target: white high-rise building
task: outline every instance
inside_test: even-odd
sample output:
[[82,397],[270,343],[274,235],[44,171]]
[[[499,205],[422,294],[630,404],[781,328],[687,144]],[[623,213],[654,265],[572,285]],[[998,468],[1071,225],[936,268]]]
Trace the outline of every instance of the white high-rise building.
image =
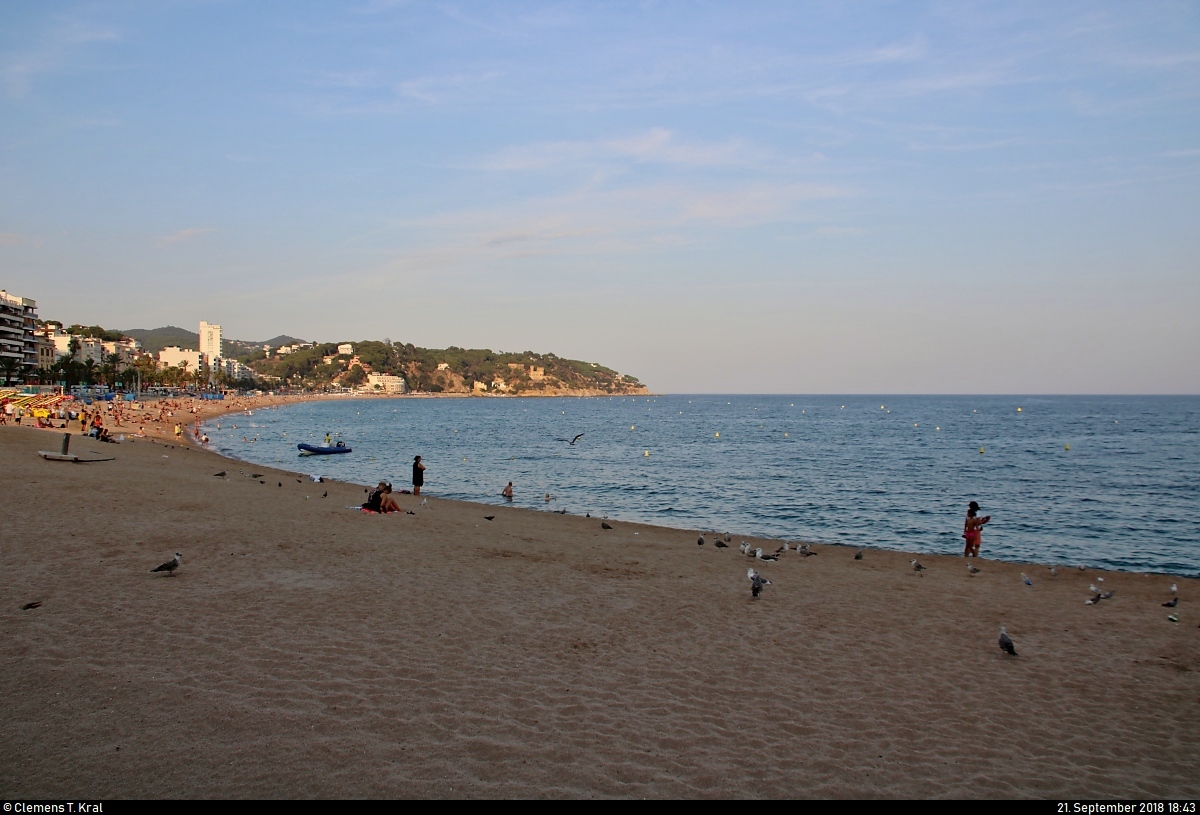
[[200,321],[199,326],[199,352],[206,357],[210,364],[215,365],[217,360],[223,357],[222,348],[222,329],[220,325],[215,325]]

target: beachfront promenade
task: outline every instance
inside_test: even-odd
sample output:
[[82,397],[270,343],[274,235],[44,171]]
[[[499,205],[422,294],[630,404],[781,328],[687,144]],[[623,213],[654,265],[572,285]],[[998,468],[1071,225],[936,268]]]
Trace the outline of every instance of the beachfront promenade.
[[[94,465],[43,461],[53,432],[0,427],[6,514],[0,552],[0,660],[0,796],[7,798],[621,796],[1196,798],[1200,787],[1200,597],[1195,580],[1070,569],[1051,579],[1043,568],[981,560],[981,575],[969,576],[960,557],[921,556],[926,572],[912,573],[909,554],[815,546],[818,556],[761,565],[730,549],[696,546],[696,533],[548,513],[397,496],[415,515],[369,516],[346,508],[363,502],[362,486],[311,482],[281,470],[254,469],[195,448],[148,438],[107,446],[75,436],[71,451],[117,457]],[[1118,594],[1098,606],[1084,606],[1089,584],[1101,577]],[[773,580],[759,600],[751,600],[747,563]],[[184,564],[173,577],[149,572],[178,550]],[[1179,584],[1178,624],[1161,605],[1171,582]],[[1021,656],[1008,658],[995,645],[1003,623]]]

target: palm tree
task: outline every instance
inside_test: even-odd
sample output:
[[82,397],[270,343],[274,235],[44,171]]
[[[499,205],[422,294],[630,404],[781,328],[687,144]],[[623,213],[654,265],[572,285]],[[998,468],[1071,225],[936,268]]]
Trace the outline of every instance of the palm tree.
[[14,373],[20,366],[19,361],[13,357],[5,356],[0,361],[0,367],[4,369],[5,384],[10,384],[14,377]]

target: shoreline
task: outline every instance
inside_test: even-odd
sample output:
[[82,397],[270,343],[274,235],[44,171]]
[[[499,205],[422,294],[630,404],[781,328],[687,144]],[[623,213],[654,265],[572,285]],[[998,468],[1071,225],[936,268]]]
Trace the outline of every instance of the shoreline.
[[[144,437],[127,436],[127,440],[155,440],[163,443],[184,444],[195,450],[212,454],[222,460],[260,469],[264,468],[292,477],[308,478],[308,473],[234,457],[205,446],[189,433],[189,428],[197,427],[226,415],[249,410],[274,409],[302,403],[347,399],[478,398],[476,394],[342,394],[309,393],[242,397],[226,401],[203,400],[193,399],[196,409],[184,426],[182,441],[177,441],[169,427],[151,427]],[[860,545],[805,538],[778,538],[729,531],[735,539],[751,539],[771,544],[773,549],[785,540],[844,549],[857,549]],[[1095,567],[1089,565],[1086,570],[1108,573],[1170,577],[1182,579],[1199,579],[1197,574]],[[1078,564],[1035,560],[999,559],[985,557],[978,560],[1030,567],[1077,569]],[[923,557],[956,557],[964,563],[968,560],[956,554],[923,550],[906,550],[865,545],[865,550]],[[457,501],[484,509],[520,509],[541,514],[550,514],[546,510],[500,504],[491,504],[465,498],[447,498],[426,494],[439,500]],[[612,519],[667,531],[710,534],[710,530],[676,527],[648,521]],[[369,489],[374,483],[336,482]],[[520,396],[502,395],[509,398],[526,398]],[[61,433],[58,429],[40,428]],[[82,435],[73,431],[72,437]],[[550,396],[540,398],[560,398]]]
[[[789,554],[770,564],[696,542],[696,533],[615,520],[604,530],[599,519],[441,499],[395,496],[409,514],[377,516],[346,509],[363,501],[362,487],[335,481],[317,484],[272,466],[247,479],[217,453],[157,440],[114,446],[80,440],[79,451],[118,456],[114,461],[75,465],[37,457],[46,437],[27,429],[0,428],[9,515],[1,540],[0,647],[1,794],[9,798],[513,797],[1195,798],[1200,757],[1200,587],[1197,580],[1102,571],[1031,572],[1035,586],[1023,585],[1020,565],[980,559],[981,575],[968,576],[959,556],[919,556],[927,571],[913,573],[909,554],[869,549],[861,562],[846,547],[814,545],[814,558]],[[1115,598],[1085,607],[1089,582],[1103,579]],[[753,600],[745,573],[752,566],[771,580],[762,597]],[[1020,656],[1011,658],[996,647],[998,627],[1005,624]],[[184,563],[173,577],[149,571],[180,551]],[[1178,608],[1162,608],[1171,582],[1178,582]]]

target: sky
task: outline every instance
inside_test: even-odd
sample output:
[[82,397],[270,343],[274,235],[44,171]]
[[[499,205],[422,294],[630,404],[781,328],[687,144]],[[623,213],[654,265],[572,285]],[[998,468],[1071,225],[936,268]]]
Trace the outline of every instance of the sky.
[[800,393],[1200,393],[1200,5],[1193,2],[603,2],[222,2],[218,0],[8,1],[0,4],[0,288],[38,301],[40,317],[124,329],[219,322],[227,337],[256,341],[284,334],[320,341],[388,338],[424,346],[546,352],[610,365],[661,392]]

